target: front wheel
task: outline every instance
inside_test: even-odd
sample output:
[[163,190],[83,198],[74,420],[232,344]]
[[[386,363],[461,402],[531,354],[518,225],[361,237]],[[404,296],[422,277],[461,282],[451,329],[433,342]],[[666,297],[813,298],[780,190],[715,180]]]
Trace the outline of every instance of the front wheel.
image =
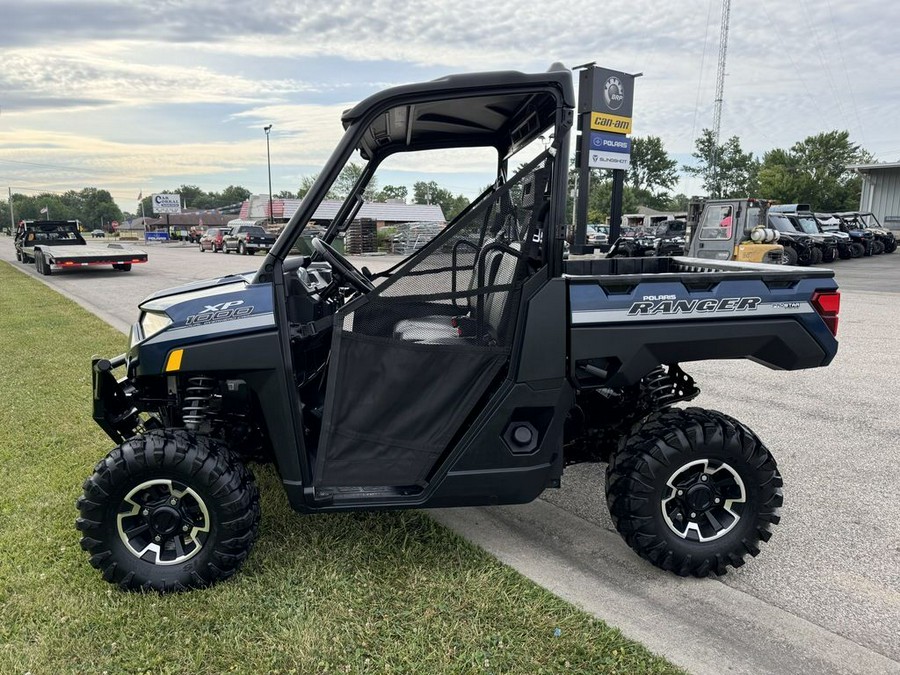
[[885,243],[885,248],[884,253],[892,253],[896,251],[897,247],[897,243],[895,239],[891,239]]
[[850,244],[851,258],[859,258],[865,255],[866,250],[863,244],[856,242]]
[[152,431],[128,440],[109,453],[84,483],[84,493],[76,502],[80,514],[75,526],[82,532],[81,547],[90,554],[90,564],[102,572],[104,579],[126,590],[152,590],[164,592],[203,587],[232,576],[244,562],[257,536],[260,516],[258,491],[251,473],[220,442],[178,429]]
[[883,242],[879,240],[874,240],[872,247],[872,255],[878,255],[883,254],[885,250],[885,246]]
[[784,254],[784,264],[787,265],[794,266],[798,264],[798,255],[797,250],[790,246],[785,246],[783,256]]
[[613,522],[629,546],[654,565],[682,576],[706,577],[711,574],[724,575],[729,567],[741,567],[747,554],[754,556],[759,553],[758,541],[768,541],[771,535],[770,527],[779,522],[779,509],[782,504],[782,481],[775,461],[765,446],[751,430],[736,420],[716,411],[689,408],[667,410],[651,415],[635,429],[614,454],[607,470],[606,496]]

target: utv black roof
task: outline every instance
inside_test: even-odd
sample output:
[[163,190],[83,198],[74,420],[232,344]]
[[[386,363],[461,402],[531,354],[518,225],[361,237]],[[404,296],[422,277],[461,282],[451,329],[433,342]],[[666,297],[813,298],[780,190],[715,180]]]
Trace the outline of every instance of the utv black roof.
[[502,71],[453,75],[427,82],[398,86],[375,93],[344,113],[341,121],[345,128],[374,114],[379,114],[370,125],[359,144],[359,150],[366,160],[399,151],[422,150],[466,146],[492,146],[507,155],[533,139],[553,123],[558,100],[568,107],[574,107],[574,92],[571,72],[560,64],[554,64],[546,73],[528,74],[515,71]]

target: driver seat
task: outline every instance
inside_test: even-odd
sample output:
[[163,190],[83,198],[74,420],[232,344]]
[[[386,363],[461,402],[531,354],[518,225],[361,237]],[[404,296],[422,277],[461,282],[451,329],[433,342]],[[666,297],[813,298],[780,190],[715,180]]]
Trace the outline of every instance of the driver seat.
[[[393,333],[394,339],[423,344],[452,344],[464,337],[464,333],[459,327],[454,325],[454,316],[435,315],[412,319],[403,319],[395,325]],[[485,257],[487,287],[512,285],[515,281],[519,258],[508,251],[498,250],[490,250]],[[508,290],[485,293],[482,300],[484,327],[490,335],[497,336],[501,326],[509,294]],[[469,291],[477,289],[477,270],[473,268],[469,287]],[[521,250],[521,242],[513,242],[509,247],[517,251]],[[473,311],[471,307],[465,318],[474,322]]]

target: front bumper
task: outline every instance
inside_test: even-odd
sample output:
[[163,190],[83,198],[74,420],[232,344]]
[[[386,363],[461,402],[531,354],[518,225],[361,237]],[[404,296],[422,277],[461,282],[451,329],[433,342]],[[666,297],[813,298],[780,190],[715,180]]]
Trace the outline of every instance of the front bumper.
[[111,359],[107,359],[96,356],[92,358],[92,377],[93,417],[95,421],[114,442],[120,443],[134,435],[135,431],[140,424],[138,409],[132,404],[137,390],[126,377],[117,380],[112,371],[126,364],[126,355],[122,354]]

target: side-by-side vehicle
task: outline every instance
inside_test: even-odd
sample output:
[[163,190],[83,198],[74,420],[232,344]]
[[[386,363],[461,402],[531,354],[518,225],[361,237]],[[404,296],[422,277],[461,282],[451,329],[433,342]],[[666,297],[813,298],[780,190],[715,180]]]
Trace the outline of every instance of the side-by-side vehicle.
[[[564,260],[567,183],[575,101],[571,71],[556,65],[546,73],[492,72],[452,76],[377,92],[342,115],[344,136],[258,270],[158,292],[143,301],[125,354],[93,361],[93,417],[116,444],[85,481],[76,523],[92,565],[120,588],[167,591],[208,585],[236,573],[257,536],[260,514],[258,491],[248,461],[273,461],[292,508],[301,513],[526,503],[560,484],[567,464],[606,461],[606,497],[616,528],[638,555],[679,575],[723,574],[757,552],[781,516],[782,482],[773,454],[745,424],[721,412],[674,405],[691,400],[700,390],[682,367],[692,360],[744,358],[782,370],[827,366],[836,354],[839,296],[832,271],[685,257]],[[366,189],[381,162],[399,153],[440,151],[450,148],[491,148],[494,182],[433,239],[385,272],[359,269],[332,245],[362,206]],[[308,255],[289,255],[344,165],[362,159],[359,180]]]

